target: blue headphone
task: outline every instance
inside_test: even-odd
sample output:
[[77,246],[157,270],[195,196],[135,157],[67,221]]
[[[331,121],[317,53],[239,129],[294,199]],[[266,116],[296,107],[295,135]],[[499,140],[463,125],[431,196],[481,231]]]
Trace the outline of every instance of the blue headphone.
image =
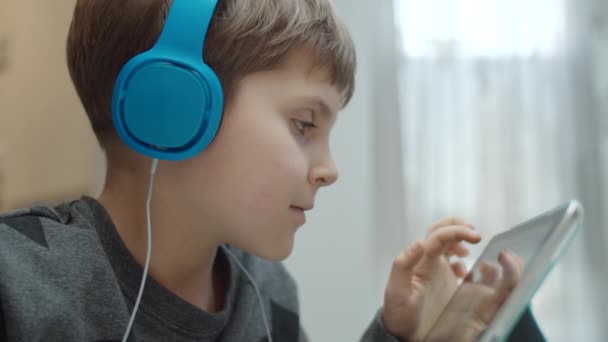
[[153,48],[132,58],[120,71],[114,88],[112,102],[112,116],[115,127],[121,139],[129,146],[138,152],[154,158],[169,160],[182,160],[192,157],[204,149],[213,140],[220,126],[224,103],[222,87],[218,77],[210,67],[203,62],[202,53],[206,35],[218,0],[174,0],[159,39]]

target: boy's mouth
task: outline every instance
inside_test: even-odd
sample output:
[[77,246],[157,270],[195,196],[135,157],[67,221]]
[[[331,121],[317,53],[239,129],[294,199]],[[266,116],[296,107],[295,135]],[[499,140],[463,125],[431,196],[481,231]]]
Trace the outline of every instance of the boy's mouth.
[[290,206],[290,210],[294,213],[300,223],[298,224],[304,224],[306,221],[306,216],[305,211],[310,209],[306,209],[308,208],[313,208],[311,207],[304,207],[294,206]]
[[310,206],[290,206],[290,208],[297,209],[303,211],[305,211],[312,210],[313,206],[312,205]]

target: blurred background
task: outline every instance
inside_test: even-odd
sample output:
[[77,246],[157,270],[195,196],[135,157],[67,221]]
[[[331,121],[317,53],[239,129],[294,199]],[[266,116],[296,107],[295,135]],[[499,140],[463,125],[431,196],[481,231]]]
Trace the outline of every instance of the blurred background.
[[[334,0],[337,10],[351,30],[358,52],[357,90],[351,103],[340,115],[333,137],[333,151],[342,176],[337,184],[322,191],[307,225],[298,234],[294,253],[286,262],[299,284],[303,323],[312,341],[356,341],[381,305],[383,293],[392,259],[416,239],[423,237],[429,224],[447,215],[460,215],[475,224],[487,242],[492,235],[572,198],[578,198],[586,208],[584,228],[532,301],[533,311],[549,341],[608,341],[608,285],[608,213],[604,209],[608,200],[608,3],[604,0]],[[65,60],[65,41],[74,1],[0,0],[0,209],[5,210],[27,205],[35,200],[56,202],[84,194],[97,195],[105,172],[103,159],[69,78]],[[485,244],[482,240],[470,260]]]

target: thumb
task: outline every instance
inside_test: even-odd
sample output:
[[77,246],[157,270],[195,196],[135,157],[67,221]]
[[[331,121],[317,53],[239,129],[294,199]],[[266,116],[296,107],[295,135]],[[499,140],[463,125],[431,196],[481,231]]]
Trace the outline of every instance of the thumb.
[[391,289],[400,293],[410,287],[411,281],[414,274],[415,267],[422,258],[424,254],[424,247],[422,241],[417,241],[401,253],[393,262],[388,282],[387,290]]
[[384,309],[382,318],[387,331],[396,336],[407,336],[416,329],[417,319],[407,319],[406,317],[419,310],[412,308],[411,296],[412,294],[412,280],[415,268],[424,255],[424,249],[422,241],[417,241],[412,245],[401,253],[393,262],[388,282],[384,296]]

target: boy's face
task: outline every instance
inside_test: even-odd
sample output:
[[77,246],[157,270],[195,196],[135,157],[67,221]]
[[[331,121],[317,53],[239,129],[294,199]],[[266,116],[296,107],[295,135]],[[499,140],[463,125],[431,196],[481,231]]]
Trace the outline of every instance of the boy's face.
[[306,57],[290,58],[280,69],[249,75],[242,80],[230,104],[226,107],[222,125],[215,139],[207,149],[199,155],[182,163],[172,172],[175,198],[180,198],[180,204],[199,219],[193,221],[209,228],[218,240],[232,244],[250,253],[272,260],[282,260],[291,253],[295,232],[305,221],[305,210],[313,207],[318,189],[336,182],[337,170],[329,149],[329,137],[342,99],[337,88],[328,82],[327,73],[309,68],[310,62]]

